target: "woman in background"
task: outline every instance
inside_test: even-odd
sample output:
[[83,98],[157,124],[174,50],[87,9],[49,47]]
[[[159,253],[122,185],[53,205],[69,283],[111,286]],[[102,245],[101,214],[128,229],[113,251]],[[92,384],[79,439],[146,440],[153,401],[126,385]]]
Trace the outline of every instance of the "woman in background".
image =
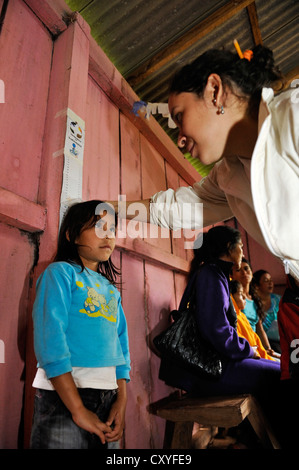
[[278,330],[277,315],[279,308],[279,304],[281,297],[280,295],[273,293],[274,285],[271,275],[268,271],[262,269],[257,271],[253,274],[253,278],[259,298],[260,298],[263,306],[263,319],[262,321],[264,330],[269,340],[271,346],[276,352],[281,353],[279,332]]

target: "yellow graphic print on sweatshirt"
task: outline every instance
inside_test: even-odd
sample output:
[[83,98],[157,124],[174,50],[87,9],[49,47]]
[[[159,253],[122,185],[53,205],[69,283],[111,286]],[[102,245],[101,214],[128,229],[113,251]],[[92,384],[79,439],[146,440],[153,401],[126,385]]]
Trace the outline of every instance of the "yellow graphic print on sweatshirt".
[[[117,316],[117,301],[114,295],[114,291],[110,289],[111,298],[107,304],[106,297],[102,294],[98,293],[96,289],[92,287],[87,286],[87,296],[84,302],[84,308],[78,311],[81,313],[87,314],[90,317],[97,317],[101,316],[112,322],[116,322]],[[76,282],[77,286],[84,289],[83,282]],[[97,287],[101,287],[98,284]]]

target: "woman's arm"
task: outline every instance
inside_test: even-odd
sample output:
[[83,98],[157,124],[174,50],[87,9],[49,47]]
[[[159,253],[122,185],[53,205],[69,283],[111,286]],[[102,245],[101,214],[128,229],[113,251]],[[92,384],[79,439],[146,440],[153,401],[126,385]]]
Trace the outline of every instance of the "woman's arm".
[[260,318],[258,322],[256,325],[256,331],[261,340],[262,344],[269,355],[276,358],[280,358],[280,354],[276,353],[271,347],[269,340],[265,331],[263,327],[261,319]]
[[71,374],[70,372],[50,379],[54,387],[64,404],[71,413],[73,421],[80,427],[91,433],[96,434],[104,445],[106,441],[105,433],[111,432],[111,426],[100,421],[96,414],[87,409],[84,405],[79,394]]
[[233,214],[229,206],[224,192],[219,188],[217,179],[218,175],[218,171],[215,166],[206,178],[204,178],[193,186],[186,187],[184,186],[174,190],[170,188],[165,191],[160,191],[155,194],[149,199],[137,201],[123,201],[125,202],[110,201],[121,218],[132,219],[150,223],[173,230],[184,229],[198,229],[232,217]]
[[137,220],[141,222],[150,222],[150,199],[144,199],[146,200],[126,201],[108,201],[114,208],[115,211],[121,219],[125,219],[132,220],[132,219]]

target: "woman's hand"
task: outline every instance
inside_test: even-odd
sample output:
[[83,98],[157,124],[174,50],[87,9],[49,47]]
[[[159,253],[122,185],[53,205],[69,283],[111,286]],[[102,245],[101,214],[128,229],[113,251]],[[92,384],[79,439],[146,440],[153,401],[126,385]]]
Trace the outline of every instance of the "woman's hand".
[[281,355],[273,350],[272,348],[269,348],[266,350],[268,354],[272,357],[279,359],[281,358]]

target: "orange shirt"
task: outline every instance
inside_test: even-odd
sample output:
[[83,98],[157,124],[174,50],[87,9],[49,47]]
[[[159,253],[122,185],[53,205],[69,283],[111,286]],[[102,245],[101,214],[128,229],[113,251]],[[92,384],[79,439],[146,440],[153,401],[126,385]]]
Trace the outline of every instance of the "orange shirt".
[[254,332],[246,316],[238,307],[232,295],[231,294],[231,298],[237,315],[237,331],[238,335],[246,339],[252,347],[257,346],[257,352],[261,358],[269,359],[274,360],[266,351],[262,344],[260,339],[258,335]]

